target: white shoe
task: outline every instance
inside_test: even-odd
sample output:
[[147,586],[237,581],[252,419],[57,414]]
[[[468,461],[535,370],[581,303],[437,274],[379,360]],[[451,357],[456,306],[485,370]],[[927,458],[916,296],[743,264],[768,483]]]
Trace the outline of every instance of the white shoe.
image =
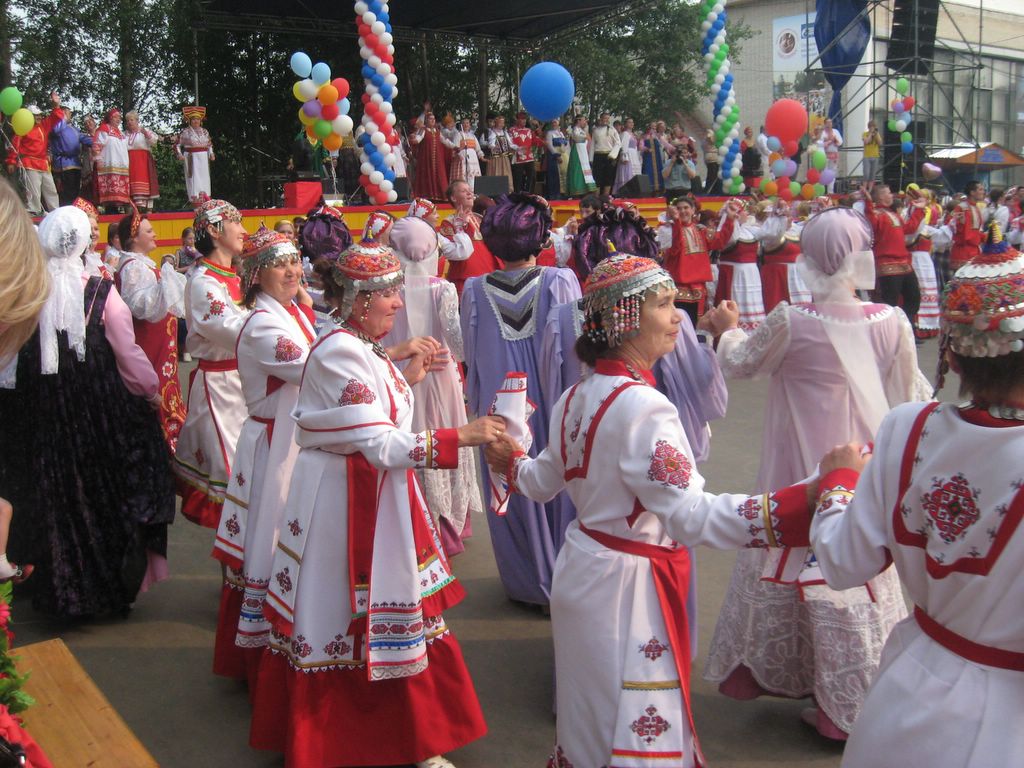
[[416,768],[455,768],[454,764],[441,755],[437,755],[426,760],[416,763]]
[[185,352],[182,357],[182,361],[185,362],[193,362],[193,359],[190,353],[186,352]]

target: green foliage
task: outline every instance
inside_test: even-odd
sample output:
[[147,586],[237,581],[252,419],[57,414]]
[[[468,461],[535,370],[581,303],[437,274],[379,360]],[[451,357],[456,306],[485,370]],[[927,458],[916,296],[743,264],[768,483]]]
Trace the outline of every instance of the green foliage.
[[6,600],[11,599],[8,593],[0,599],[0,705],[6,706],[9,712],[13,714],[23,711],[34,704],[34,699],[21,689],[29,675],[19,673],[15,665],[15,658],[9,653],[11,636],[7,627],[10,617],[10,608]]

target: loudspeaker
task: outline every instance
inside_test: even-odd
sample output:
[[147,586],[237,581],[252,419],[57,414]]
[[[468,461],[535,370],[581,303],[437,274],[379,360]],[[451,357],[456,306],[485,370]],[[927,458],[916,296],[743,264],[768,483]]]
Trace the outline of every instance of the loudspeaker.
[[397,201],[406,201],[410,199],[409,192],[409,182],[407,177],[396,177],[393,183],[393,187],[397,194]]
[[935,37],[939,12],[939,0],[894,0],[892,12],[892,25],[886,60],[886,66],[898,74],[927,74],[930,70],[930,63],[934,58]]
[[475,195],[481,195],[496,198],[502,195],[507,194],[511,191],[510,181],[507,176],[480,176],[475,178],[473,190]]
[[636,198],[643,197],[649,197],[652,191],[650,179],[645,175],[635,175],[631,180],[618,189],[616,197]]

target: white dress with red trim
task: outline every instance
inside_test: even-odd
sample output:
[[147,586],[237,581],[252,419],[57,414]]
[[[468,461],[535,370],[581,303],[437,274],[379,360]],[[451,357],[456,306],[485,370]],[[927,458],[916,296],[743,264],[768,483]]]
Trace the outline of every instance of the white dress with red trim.
[[674,406],[654,388],[650,371],[635,377],[623,364],[601,360],[595,372],[564,393],[554,408],[550,425],[551,443],[536,459],[514,458],[511,473],[513,490],[543,501],[566,488],[578,511],[557,561],[551,596],[551,614],[555,648],[558,744],[549,764],[555,768],[692,766],[704,764],[693,729],[689,698],[690,651],[685,600],[691,564],[685,546],[705,545],[722,549],[775,546],[802,546],[808,526],[804,486],[757,496],[707,494]]
[[927,338],[937,336],[939,332],[940,302],[940,294],[935,264],[932,256],[933,246],[931,233],[941,217],[941,208],[936,205],[930,205],[927,209],[916,237],[910,245],[912,265],[919,284],[921,298],[917,316],[913,319],[915,331],[919,338]]
[[771,216],[762,224],[749,221],[733,226],[728,245],[721,251],[714,300],[715,305],[729,298],[738,304],[740,316],[740,327],[748,332],[754,330],[766,317],[762,292],[761,276],[758,266],[758,257],[761,241],[777,241],[788,225],[788,218],[780,216]]
[[851,500],[848,478],[830,478],[812,525],[812,538],[824,576],[837,589],[863,582],[894,561],[916,612],[898,625],[887,642],[878,672],[844,752],[843,768],[877,766],[882,755],[886,764],[917,768],[991,768],[1024,765],[1024,732],[1013,725],[1024,707],[1024,572],[1019,565],[1024,561],[1024,474],[1019,459],[1024,453],[1024,423],[993,418],[987,411],[945,404],[912,404],[897,408],[881,423],[873,455]]
[[214,654],[214,673],[249,681],[251,691],[255,686],[259,659],[269,637],[269,625],[264,618],[263,608],[279,526],[298,449],[294,442],[294,420],[290,417],[298,396],[298,387],[308,352],[315,336],[313,310],[291,302],[287,307],[261,292],[239,336],[237,346],[238,369],[249,415],[242,427],[236,447],[231,475],[212,555],[226,565]]
[[[876,669],[887,634],[907,614],[897,575],[891,568],[853,589],[838,592],[823,585],[812,560],[807,561],[797,583],[777,583],[763,578],[771,556],[765,552],[739,553],[713,637],[704,676],[731,697],[747,700],[763,694],[800,698],[813,694],[826,719],[819,718],[819,729],[835,739],[850,731]],[[726,332],[719,341],[719,362],[727,380],[771,377],[763,431],[759,487],[777,487],[813,475],[819,459],[835,445],[851,441],[868,442],[874,437],[825,324],[865,326],[876,364],[885,408],[930,397],[931,387],[919,371],[912,329],[903,313],[887,305],[856,303],[844,311],[862,315],[859,321],[830,318],[839,308],[820,309],[816,304],[793,306],[782,303],[750,337],[738,329]]]
[[187,327],[186,350],[199,361],[190,378],[186,419],[180,433],[175,460],[175,470],[182,499],[182,513],[190,521],[217,530],[231,470],[231,466],[241,427],[248,415],[234,352],[238,335],[249,313],[240,303],[242,297],[240,279],[233,270],[219,267],[204,259],[196,264],[189,275],[185,298]]
[[288,766],[356,766],[411,763],[452,750],[483,736],[486,728],[461,651],[441,612],[461,600],[463,589],[454,579],[414,470],[455,467],[458,457],[456,430],[438,429],[412,433],[413,391],[379,345],[366,342],[344,329],[335,329],[316,341],[307,361],[294,414],[299,451],[281,527],[265,609],[273,627],[257,685],[251,743],[256,748],[284,751]]

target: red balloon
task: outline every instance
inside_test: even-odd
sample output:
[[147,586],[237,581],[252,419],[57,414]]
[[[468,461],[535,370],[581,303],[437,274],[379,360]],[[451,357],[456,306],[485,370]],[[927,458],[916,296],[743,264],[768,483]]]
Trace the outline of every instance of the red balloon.
[[384,191],[378,191],[374,196],[375,202],[379,205],[385,205],[388,201],[388,193]]
[[321,109],[321,117],[325,120],[332,121],[340,115],[340,109],[336,103],[323,106]]
[[799,150],[799,144],[797,140],[785,141],[783,145],[783,154],[788,158],[792,158]]
[[371,32],[366,33],[368,34],[362,35],[363,39],[363,43],[372,50],[376,48],[379,43],[379,39],[376,35]]
[[331,83],[337,90],[339,100],[347,97],[349,93],[350,87],[347,80],[339,77],[332,80]]
[[778,192],[778,197],[786,201],[791,201],[793,198],[792,190],[788,187],[783,187],[780,185]]
[[801,103],[794,99],[779,99],[769,108],[765,118],[765,128],[767,135],[776,136],[783,142],[796,141],[807,132],[808,122],[807,111]]
[[366,191],[368,196],[372,198],[374,196],[380,191],[378,185],[368,182],[364,186],[365,191]]
[[371,94],[363,93],[361,97],[362,103],[365,105],[369,103],[370,103],[371,99],[370,95]]
[[392,133],[388,138],[388,143],[393,146],[397,146],[400,140],[399,137],[396,133]]
[[911,110],[917,102],[913,96],[908,96],[903,99],[904,110]]
[[781,190],[785,189],[789,189],[791,181],[790,177],[784,176],[776,179],[776,183],[780,192],[781,197]]
[[814,168],[810,168],[807,172],[807,181],[812,184],[818,183],[820,179],[820,171]]

